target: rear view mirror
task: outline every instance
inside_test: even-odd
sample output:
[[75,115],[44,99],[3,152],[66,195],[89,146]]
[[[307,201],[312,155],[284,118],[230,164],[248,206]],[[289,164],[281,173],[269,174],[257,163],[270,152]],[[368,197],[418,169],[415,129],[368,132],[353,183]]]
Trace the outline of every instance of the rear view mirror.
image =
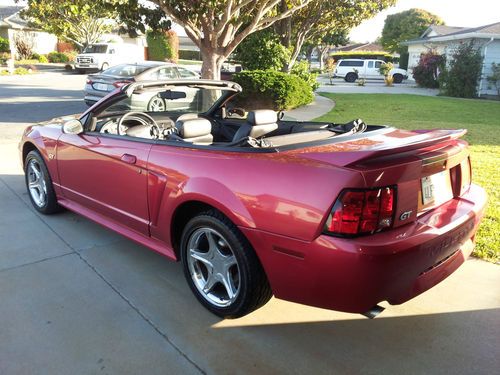
[[168,91],[161,92],[159,93],[159,97],[163,99],[171,100],[180,99],[186,98],[186,93],[181,91],[177,91],[167,90]]
[[66,121],[63,125],[63,132],[67,134],[73,134],[75,135],[83,133],[83,126],[81,122],[77,119],[73,119]]

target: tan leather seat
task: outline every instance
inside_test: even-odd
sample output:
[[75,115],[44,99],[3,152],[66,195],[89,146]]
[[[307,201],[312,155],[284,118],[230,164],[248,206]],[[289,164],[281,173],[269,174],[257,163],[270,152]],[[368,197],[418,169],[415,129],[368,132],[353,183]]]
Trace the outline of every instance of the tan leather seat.
[[234,142],[247,137],[258,138],[263,136],[272,132],[278,128],[277,119],[277,115],[275,111],[269,110],[258,110],[254,111],[250,111],[248,114],[246,123],[240,126],[240,127],[234,136],[232,142]]
[[209,120],[202,118],[190,118],[186,119],[176,120],[175,127],[177,128],[178,134],[184,141],[197,144],[209,144],[213,143],[213,135],[211,134],[212,128],[211,122]]

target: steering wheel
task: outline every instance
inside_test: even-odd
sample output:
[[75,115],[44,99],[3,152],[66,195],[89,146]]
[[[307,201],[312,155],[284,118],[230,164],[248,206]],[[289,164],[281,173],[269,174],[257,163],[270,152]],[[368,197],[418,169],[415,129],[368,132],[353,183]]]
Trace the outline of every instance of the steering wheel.
[[117,127],[117,134],[120,135],[120,128],[126,120],[130,119],[134,119],[142,124],[150,127],[150,134],[154,139],[158,139],[161,132],[161,130],[159,126],[156,122],[153,117],[152,117],[146,113],[142,112],[136,112],[132,111],[125,114],[119,119]]

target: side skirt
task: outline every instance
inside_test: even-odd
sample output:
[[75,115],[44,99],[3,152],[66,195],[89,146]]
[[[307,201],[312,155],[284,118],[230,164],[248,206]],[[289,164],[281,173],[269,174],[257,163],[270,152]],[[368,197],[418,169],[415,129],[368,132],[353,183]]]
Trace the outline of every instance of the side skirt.
[[65,198],[59,198],[58,203],[62,206],[99,224],[109,229],[114,231],[131,240],[165,256],[171,260],[178,261],[176,256],[174,250],[166,246],[163,242],[143,235],[126,227],[121,224],[91,210],[79,204]]

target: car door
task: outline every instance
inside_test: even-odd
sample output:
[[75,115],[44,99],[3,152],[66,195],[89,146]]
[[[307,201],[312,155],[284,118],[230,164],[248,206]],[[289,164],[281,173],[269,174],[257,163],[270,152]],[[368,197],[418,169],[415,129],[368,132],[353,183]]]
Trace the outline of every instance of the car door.
[[64,134],[59,138],[57,148],[57,156],[59,176],[64,197],[83,207],[145,235],[149,235],[149,217],[147,201],[147,160],[152,144],[151,140],[132,139],[125,136],[111,135],[89,132],[77,135],[71,134]]

